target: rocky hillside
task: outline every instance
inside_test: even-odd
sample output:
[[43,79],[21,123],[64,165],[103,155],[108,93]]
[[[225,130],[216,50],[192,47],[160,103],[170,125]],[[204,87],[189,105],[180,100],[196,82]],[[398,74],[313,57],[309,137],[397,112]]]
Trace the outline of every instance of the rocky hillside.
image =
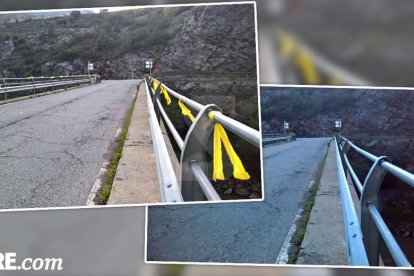
[[[414,104],[414,92],[397,90],[378,90],[362,89],[358,90],[344,89],[288,88],[264,88],[261,93],[262,109],[262,124],[264,132],[280,132],[284,119],[291,123],[293,133],[298,137],[312,137],[331,136],[337,133],[333,123],[339,118],[344,122],[341,134],[350,139],[357,145],[378,156],[386,155],[398,166],[414,174],[414,161],[412,153],[414,152],[414,114],[411,109]],[[385,179],[381,191],[381,199],[383,206],[383,212],[393,232],[401,237],[414,237],[414,190],[394,177],[389,175]],[[364,179],[372,163],[368,162],[353,153],[350,157],[351,162],[356,168],[360,179]]]
[[47,19],[30,19],[16,23],[4,23],[0,27],[0,76],[12,77],[16,76],[84,73],[88,61],[95,63],[98,72],[105,78],[129,78],[132,70],[135,75],[142,75],[145,71],[144,63],[149,57],[161,65],[159,71],[190,72],[209,72],[218,76],[230,72],[256,72],[254,9],[252,5],[235,5],[231,6],[221,6],[162,8],[154,8],[95,14],[86,14],[74,13],[69,16]]
[[343,127],[341,131],[344,135],[356,138],[390,136],[407,137],[413,135],[413,127],[410,123],[414,118],[411,107],[414,102],[414,94],[410,91],[372,90],[366,89],[362,90],[346,89],[326,89],[304,88],[299,90],[294,88],[262,88],[263,122],[265,132],[279,129],[284,119],[290,122],[297,136],[302,137],[322,137],[322,127],[327,135],[332,135],[337,131],[334,126],[335,119],[341,118]]

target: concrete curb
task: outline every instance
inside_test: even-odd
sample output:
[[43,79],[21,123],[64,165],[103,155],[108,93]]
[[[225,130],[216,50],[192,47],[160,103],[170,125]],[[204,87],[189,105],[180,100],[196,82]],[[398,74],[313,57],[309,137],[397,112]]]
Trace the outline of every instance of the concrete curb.
[[336,156],[334,142],[332,140],[328,151],[320,182],[315,199],[314,205],[309,219],[304,238],[302,242],[297,264],[324,265],[347,265],[347,251],[342,214],[342,208],[336,168]]
[[289,231],[283,246],[279,253],[277,258],[275,262],[277,264],[288,264],[291,251],[292,250],[293,240],[297,235],[304,211],[304,206],[305,208],[306,203],[310,198],[309,194],[312,190],[316,184],[315,181],[321,168],[325,160],[329,147],[329,142],[328,142],[325,149],[323,154],[317,162],[316,170],[313,176],[313,180],[309,183],[308,191],[305,195],[301,202],[302,206],[298,211],[293,222],[291,227]]
[[131,204],[154,203],[160,203],[160,194],[158,182],[155,157],[153,149],[147,104],[145,83],[140,83],[137,97],[132,115],[128,132],[122,151],[122,156],[119,162],[114,180],[112,185],[112,189],[108,200],[107,205]]

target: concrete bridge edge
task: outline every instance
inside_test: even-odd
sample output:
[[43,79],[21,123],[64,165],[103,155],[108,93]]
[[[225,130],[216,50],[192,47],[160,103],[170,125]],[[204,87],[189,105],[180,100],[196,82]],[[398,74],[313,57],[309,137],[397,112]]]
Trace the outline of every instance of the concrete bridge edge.
[[299,254],[297,264],[316,265],[348,265],[347,246],[346,242],[341,200],[338,179],[336,161],[336,156],[334,140],[331,140],[328,150],[319,185],[313,206]]

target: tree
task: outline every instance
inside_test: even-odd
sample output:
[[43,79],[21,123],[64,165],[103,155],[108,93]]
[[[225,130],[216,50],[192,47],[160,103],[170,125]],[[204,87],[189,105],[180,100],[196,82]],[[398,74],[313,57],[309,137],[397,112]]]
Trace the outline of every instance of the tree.
[[98,33],[97,35],[96,42],[97,50],[99,51],[103,51],[109,49],[111,46],[111,41],[108,34],[105,29],[101,29]]

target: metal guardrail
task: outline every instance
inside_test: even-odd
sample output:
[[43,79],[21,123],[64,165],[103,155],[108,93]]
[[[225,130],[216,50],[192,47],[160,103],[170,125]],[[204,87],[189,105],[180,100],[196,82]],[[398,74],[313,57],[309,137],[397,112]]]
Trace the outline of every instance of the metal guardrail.
[[329,60],[314,50],[304,42],[300,40],[292,34],[282,30],[278,30],[276,33],[277,42],[281,58],[280,61],[281,72],[286,72],[281,78],[285,79],[284,83],[292,83],[296,84],[300,81],[305,84],[310,85],[326,84],[333,85],[341,85],[364,86],[373,85],[371,82],[354,74]]
[[32,94],[36,94],[36,91],[42,89],[62,87],[68,87],[74,85],[85,83],[92,83],[96,82],[96,76],[92,75],[88,76],[87,75],[83,76],[69,76],[47,77],[40,77],[18,78],[0,78],[0,95],[3,94],[4,96],[4,100],[7,100],[9,94],[23,91],[27,91],[32,90]]
[[295,140],[295,138],[294,134],[288,133],[290,134],[263,134],[262,137],[262,142],[263,146],[285,142],[287,142]]
[[[261,143],[261,137],[258,131],[222,114],[220,108],[213,104],[203,105],[176,92],[160,82],[155,91],[152,84],[152,79],[146,76],[145,81],[147,91],[148,107],[150,115],[150,122],[153,138],[162,198],[162,201],[172,202],[185,201],[219,201],[221,199],[207,176],[208,165],[206,153],[207,147],[207,143],[211,137],[215,123],[219,123],[226,129],[230,131],[256,147],[259,148]],[[165,111],[160,100],[160,92],[161,86],[168,91],[169,95],[180,101],[198,113],[191,125],[184,140],[183,140]],[[180,161],[181,169],[180,181],[178,181],[172,166],[170,157],[167,152],[165,142],[163,139],[159,121],[161,116],[174,139],[181,151]]]
[[[353,265],[367,265],[378,266],[380,261],[379,242],[381,236],[396,265],[402,267],[411,267],[410,263],[386,224],[380,213],[380,208],[379,193],[381,185],[386,174],[390,173],[412,187],[414,187],[414,175],[392,164],[389,158],[385,156],[378,157],[358,147],[342,136],[335,137],[337,157],[338,173],[345,220],[350,262]],[[347,156],[350,149],[374,163],[362,183],[356,174]],[[360,199],[361,209],[361,226],[359,226],[357,217],[349,189],[347,177],[348,172],[353,184]]]

